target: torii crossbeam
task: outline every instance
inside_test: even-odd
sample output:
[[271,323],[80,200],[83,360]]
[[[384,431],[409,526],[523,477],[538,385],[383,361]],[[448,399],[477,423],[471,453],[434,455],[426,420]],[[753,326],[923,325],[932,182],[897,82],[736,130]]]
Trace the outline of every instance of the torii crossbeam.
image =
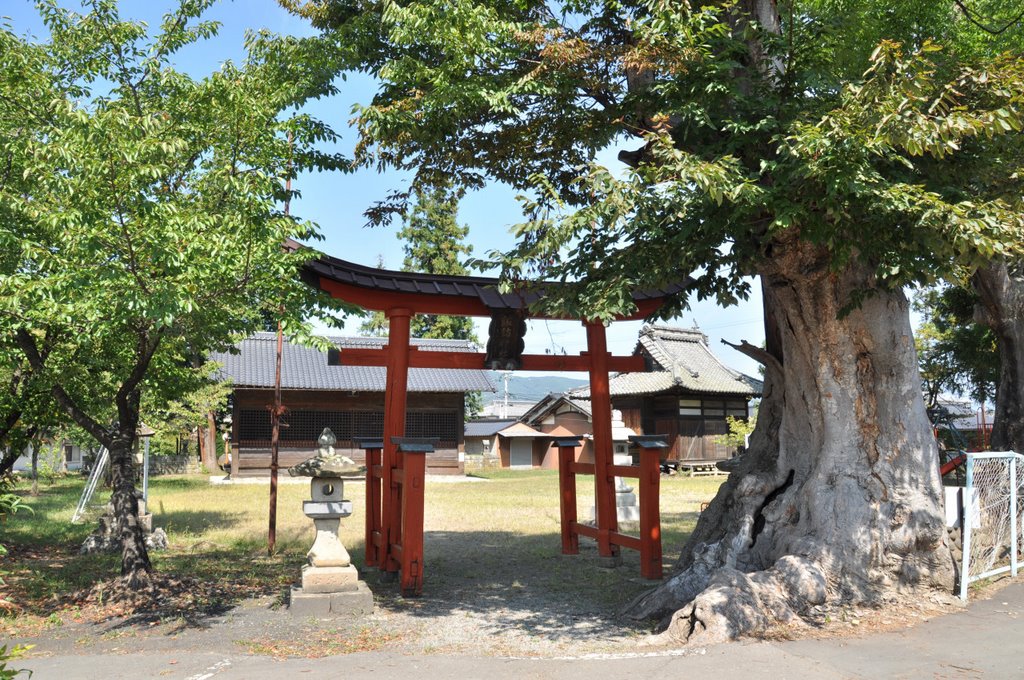
[[[305,282],[345,302],[384,313],[389,322],[388,343],[385,348],[332,351],[328,362],[337,365],[387,366],[383,447],[377,478],[368,469],[367,509],[366,564],[390,572],[400,572],[401,591],[408,596],[422,592],[422,487],[418,512],[401,495],[405,474],[397,440],[405,435],[408,368],[516,369],[542,371],[586,371],[590,377],[592,412],[596,518],[596,538],[600,556],[614,557],[623,543],[618,541],[612,446],[609,371],[630,372],[646,370],[641,356],[612,356],[608,353],[604,322],[580,319],[586,330],[588,351],[577,356],[522,355],[522,338],[527,318],[563,319],[529,311],[544,291],[563,284],[545,282],[502,294],[498,279],[486,277],[435,275],[377,269],[318,254],[303,267],[302,275]],[[492,318],[486,355],[422,350],[410,345],[410,321],[415,314],[435,314]],[[651,315],[663,305],[667,297],[685,290],[685,284],[674,284],[668,288],[633,292],[636,311],[617,320],[640,319]],[[656,527],[641,527],[641,531],[657,532]],[[575,529],[563,526],[563,533]]]

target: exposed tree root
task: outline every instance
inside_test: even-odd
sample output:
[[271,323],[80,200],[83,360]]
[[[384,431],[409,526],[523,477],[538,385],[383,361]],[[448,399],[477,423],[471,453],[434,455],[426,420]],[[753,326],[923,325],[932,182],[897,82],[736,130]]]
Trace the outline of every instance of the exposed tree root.
[[811,560],[794,556],[782,557],[770,570],[748,573],[724,567],[714,573],[705,589],[691,601],[673,614],[667,628],[662,635],[676,642],[708,644],[723,642],[739,637],[763,632],[779,624],[790,625],[801,623],[800,615],[809,607],[824,603],[827,595],[827,582],[823,570]]

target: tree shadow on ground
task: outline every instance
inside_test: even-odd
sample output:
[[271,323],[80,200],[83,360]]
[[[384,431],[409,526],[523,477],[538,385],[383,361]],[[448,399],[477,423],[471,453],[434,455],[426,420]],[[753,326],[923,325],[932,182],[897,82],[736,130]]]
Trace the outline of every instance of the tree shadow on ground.
[[579,642],[597,637],[647,633],[651,628],[624,619],[618,614],[631,600],[657,583],[640,577],[638,552],[622,549],[619,565],[599,556],[594,541],[581,538],[579,555],[562,555],[559,533],[522,535],[501,531],[447,532],[432,531],[425,534],[424,579],[423,594],[416,598],[401,598],[397,583],[379,582],[379,572],[370,571],[368,575],[378,606],[384,609],[426,619],[456,614],[486,619],[485,629],[494,634],[515,632],[544,637],[555,642]]
[[[4,538],[10,551],[2,563],[3,588],[0,597],[11,605],[13,611],[41,617],[61,616],[64,612],[90,610],[90,617],[97,622],[114,621],[113,629],[171,619],[179,620],[186,627],[205,627],[205,620],[222,615],[244,599],[277,594],[290,579],[290,563],[298,556],[285,552],[273,558],[265,557],[265,545],[254,547],[245,542],[224,547],[202,541],[187,546],[174,541],[168,550],[150,551],[156,581],[165,592],[135,597],[117,586],[120,563],[120,553],[78,554],[82,541],[96,526],[95,520],[79,525],[64,523],[57,540],[47,533],[47,540],[19,535]],[[158,524],[173,529],[172,540],[184,533],[200,535],[211,526],[229,526],[239,522],[244,514],[205,510],[182,510],[160,514]]]
[[171,536],[201,536],[212,528],[229,529],[246,520],[246,512],[243,508],[235,512],[196,509],[165,511],[166,510],[150,507],[154,512],[154,528],[161,527]]

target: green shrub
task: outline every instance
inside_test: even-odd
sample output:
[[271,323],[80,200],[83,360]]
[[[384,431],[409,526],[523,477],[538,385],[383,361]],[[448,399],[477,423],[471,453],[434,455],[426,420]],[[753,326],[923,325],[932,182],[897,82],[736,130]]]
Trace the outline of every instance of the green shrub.
[[9,648],[6,644],[0,647],[0,680],[10,680],[23,673],[31,677],[32,671],[23,669],[17,670],[9,668],[8,662],[13,660],[23,655],[34,646],[32,645],[15,645]]

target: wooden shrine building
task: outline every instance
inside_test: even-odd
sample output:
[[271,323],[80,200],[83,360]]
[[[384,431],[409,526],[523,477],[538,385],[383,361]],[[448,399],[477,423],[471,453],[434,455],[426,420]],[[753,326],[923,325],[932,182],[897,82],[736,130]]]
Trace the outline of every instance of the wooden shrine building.
[[[709,467],[736,454],[736,448],[720,443],[720,436],[728,433],[727,416],[746,421],[749,417],[748,404],[752,398],[761,396],[763,385],[761,381],[728,367],[709,349],[707,336],[699,330],[646,324],[640,331],[634,354],[644,357],[645,371],[637,373],[624,373],[611,377],[609,386],[613,407],[621,412],[626,426],[642,433],[665,436],[668,446],[664,458],[673,467],[690,468]],[[573,399],[586,400],[590,395],[590,387],[582,387],[568,393]]]
[[[364,452],[358,445],[359,440],[383,438],[386,375],[383,366],[329,366],[329,352],[286,341],[282,353],[282,403],[286,408],[280,432],[279,466],[288,468],[316,454],[318,437],[326,426],[337,436],[336,449],[362,464]],[[231,382],[231,475],[235,478],[242,476],[264,476],[270,473],[271,443],[271,420],[267,405],[274,401],[276,333],[260,332],[237,343],[231,352],[215,352],[209,357],[220,365],[217,376]],[[484,370],[412,369],[408,373],[406,435],[432,438],[438,442],[426,462],[430,474],[461,474],[466,392],[495,390]],[[465,340],[415,339],[411,342],[418,351],[476,353],[473,344]],[[374,337],[328,337],[332,347],[343,349],[381,349],[387,340]]]
[[[579,356],[523,355],[526,318],[553,318],[534,313],[529,307],[549,288],[562,284],[548,282],[531,284],[518,290],[503,293],[496,278],[421,274],[377,269],[319,254],[303,267],[303,279],[310,285],[348,303],[384,313],[389,322],[387,346],[377,349],[343,349],[330,353],[329,362],[342,366],[386,366],[383,439],[362,441],[367,460],[366,565],[400,573],[401,591],[408,595],[421,592],[423,573],[423,516],[424,454],[432,450],[431,442],[407,438],[407,376],[411,368],[449,368],[507,370],[580,371],[589,372],[594,463],[574,462],[578,438],[566,437],[556,443],[565,462],[559,465],[563,554],[577,553],[579,535],[596,539],[600,556],[614,556],[621,546],[641,550],[641,574],[648,578],[662,577],[659,510],[658,505],[660,444],[648,438],[636,438],[641,451],[641,466],[614,466],[612,451],[612,412],[609,389],[609,372],[633,372],[645,370],[642,356],[612,356],[608,354],[604,322],[583,320],[589,350]],[[415,314],[440,314],[491,318],[486,354],[420,350],[410,342],[410,321]],[[614,477],[638,477],[640,495],[640,537],[618,533]],[[575,474],[593,474],[595,482],[596,528],[576,522]],[[677,284],[664,289],[632,292],[636,312],[621,319],[645,318],[656,312],[668,296],[681,292],[685,286]]]

